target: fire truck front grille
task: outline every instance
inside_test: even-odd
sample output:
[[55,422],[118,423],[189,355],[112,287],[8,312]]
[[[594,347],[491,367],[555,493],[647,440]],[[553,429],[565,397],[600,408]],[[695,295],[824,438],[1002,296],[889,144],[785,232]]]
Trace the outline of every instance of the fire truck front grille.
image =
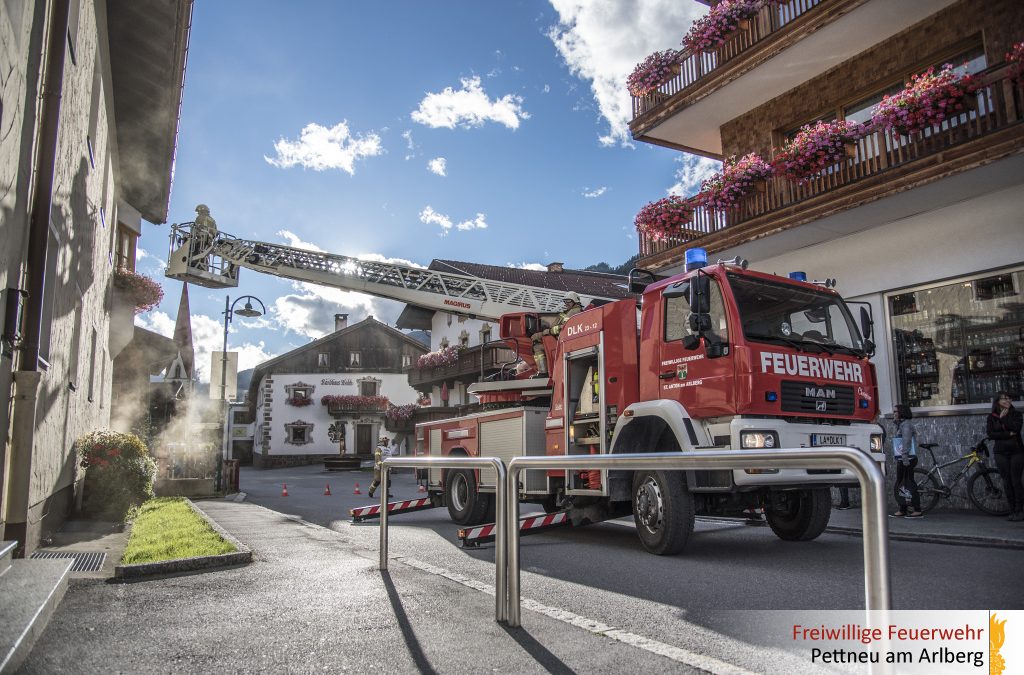
[[822,384],[806,381],[787,381],[783,380],[781,388],[781,403],[782,411],[795,413],[815,415],[853,415],[855,403],[854,388],[847,386],[840,386],[829,384]]

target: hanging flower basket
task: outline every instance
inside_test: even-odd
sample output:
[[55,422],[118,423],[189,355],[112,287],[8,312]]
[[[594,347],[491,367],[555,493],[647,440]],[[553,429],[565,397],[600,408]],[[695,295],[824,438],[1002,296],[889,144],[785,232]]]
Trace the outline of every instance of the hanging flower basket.
[[722,170],[702,182],[701,190],[696,197],[698,203],[711,209],[723,210],[735,207],[742,197],[758,189],[759,183],[765,182],[773,173],[772,166],[758,155],[751,153],[737,160],[731,158],[725,162]]
[[639,98],[648,96],[656,91],[660,86],[680,72],[679,58],[681,53],[676,50],[670,49],[651,54],[642,62],[636,66],[634,70],[627,78],[627,89],[632,96]]
[[1024,83],[1024,40],[1013,45],[1011,49],[1005,56],[1005,60],[1009,66],[1008,75],[1012,80],[1018,84]]
[[673,195],[647,204],[640,210],[635,218],[635,226],[637,231],[654,241],[659,241],[672,237],[677,237],[681,235],[684,227],[692,222],[693,212],[693,206],[690,200]]
[[949,117],[955,117],[969,108],[968,98],[972,98],[980,85],[977,78],[969,74],[957,74],[950,64],[945,64],[937,75],[932,67],[922,74],[912,76],[911,81],[902,91],[890,96],[885,96],[875,109],[872,119],[873,126],[892,130],[894,134],[906,136],[941,123]]
[[151,310],[160,304],[163,298],[163,289],[158,283],[146,276],[118,267],[114,272],[113,281],[116,288],[126,293],[135,306],[135,315]]
[[782,149],[777,151],[773,161],[775,173],[798,183],[805,182],[826,168],[856,154],[856,141],[865,136],[866,130],[863,125],[845,120],[840,121],[820,122],[802,127],[793,139],[787,142]]
[[757,15],[763,3],[759,0],[724,0],[711,7],[709,13],[696,20],[682,40],[682,45],[692,53],[712,51],[731,37],[738,31],[749,29],[751,19]]

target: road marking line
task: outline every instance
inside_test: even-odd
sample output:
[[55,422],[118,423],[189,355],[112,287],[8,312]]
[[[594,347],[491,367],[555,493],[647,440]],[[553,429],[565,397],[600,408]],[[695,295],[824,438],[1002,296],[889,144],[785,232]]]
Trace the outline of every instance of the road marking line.
[[[712,673],[724,675],[753,675],[753,672],[718,659],[700,654],[622,630],[596,620],[588,618],[560,608],[549,606],[527,598],[521,598],[523,608],[540,613],[567,624],[581,628],[593,634],[606,637],[692,667]],[[395,559],[411,567],[445,578],[491,596],[496,595],[493,586],[444,569],[413,558],[397,557]]]

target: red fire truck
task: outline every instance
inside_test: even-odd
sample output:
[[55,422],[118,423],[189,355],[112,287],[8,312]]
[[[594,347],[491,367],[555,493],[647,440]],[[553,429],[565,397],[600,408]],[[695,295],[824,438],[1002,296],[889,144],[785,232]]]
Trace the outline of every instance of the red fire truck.
[[[369,293],[430,309],[500,320],[501,337],[523,357],[510,378],[477,383],[468,389],[488,408],[487,412],[416,426],[418,452],[426,455],[513,456],[691,451],[700,448],[785,448],[853,445],[882,463],[881,428],[874,424],[878,404],[869,313],[861,308],[859,326],[830,280],[823,284],[747,270],[738,260],[709,265],[702,249],[688,250],[686,272],[665,280],[635,270],[638,299],[583,298],[588,309],[570,318],[556,337],[543,338],[550,377],[536,377],[531,338],[561,306],[562,294],[553,290],[238,238],[194,222],[171,226],[167,276],[212,288],[235,287],[241,267],[290,279]],[[831,485],[857,485],[853,476],[843,470],[754,470],[651,472],[606,471],[525,471],[520,484],[522,499],[542,504],[547,511],[567,511],[574,525],[632,514],[643,546],[655,554],[670,554],[684,548],[697,514],[740,517],[761,512],[774,532],[786,540],[813,540],[828,526]],[[487,472],[430,470],[426,479],[434,504],[446,504],[453,521],[469,526],[493,518],[495,477]]]
[[[829,285],[751,271],[739,264],[708,264],[702,250],[688,251],[686,273],[646,284],[641,298],[594,304],[565,323],[557,339],[545,337],[551,378],[530,377],[474,384],[470,389],[491,411],[416,426],[418,454],[437,456],[495,456],[507,460],[520,455],[576,455],[744,448],[857,447],[883,464],[881,428],[875,424],[877,401],[870,314],[862,308],[859,327],[845,302]],[[785,540],[813,540],[827,527],[831,509],[830,485],[856,486],[855,478],[845,470],[754,470],[673,472],[587,471],[526,471],[520,483],[522,499],[542,504],[548,512],[568,509],[574,525],[632,514],[643,546],[654,554],[673,554],[684,548],[698,514],[743,517],[760,512],[776,535]],[[495,485],[493,471],[435,470],[427,472],[428,491],[446,503],[452,520],[468,526],[493,518]],[[500,335],[530,361],[531,336],[542,324],[543,316],[529,312],[503,315]]]

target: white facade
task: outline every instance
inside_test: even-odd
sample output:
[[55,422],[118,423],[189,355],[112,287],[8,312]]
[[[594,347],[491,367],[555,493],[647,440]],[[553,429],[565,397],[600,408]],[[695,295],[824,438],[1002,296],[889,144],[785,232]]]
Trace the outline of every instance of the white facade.
[[[468,347],[476,347],[489,340],[496,340],[499,336],[499,327],[497,322],[469,318],[465,316],[436,311],[432,318],[430,351],[436,351],[443,347],[463,344]],[[457,383],[448,391],[448,405],[453,406],[476,403],[475,399],[466,392],[467,384]],[[442,400],[441,385],[434,385],[431,392],[431,406],[443,406]]]
[[[409,385],[406,374],[385,374],[369,372],[348,372],[344,373],[269,374],[259,385],[256,411],[255,436],[258,453],[262,442],[264,455],[278,456],[297,455],[324,455],[339,454],[340,443],[329,439],[328,429],[339,420],[345,422],[345,446],[347,455],[357,451],[359,427],[369,428],[363,432],[374,446],[381,435],[389,435],[384,429],[384,414],[354,414],[337,417],[330,415],[327,407],[321,404],[321,398],[326,395],[362,395],[364,383],[376,383],[377,395],[387,397],[391,404],[400,405],[415,403],[419,394]],[[287,402],[296,387],[307,384],[310,388],[309,398],[313,401],[308,405],[296,406]],[[304,442],[294,442],[295,433],[288,428],[297,425],[307,428]]]

